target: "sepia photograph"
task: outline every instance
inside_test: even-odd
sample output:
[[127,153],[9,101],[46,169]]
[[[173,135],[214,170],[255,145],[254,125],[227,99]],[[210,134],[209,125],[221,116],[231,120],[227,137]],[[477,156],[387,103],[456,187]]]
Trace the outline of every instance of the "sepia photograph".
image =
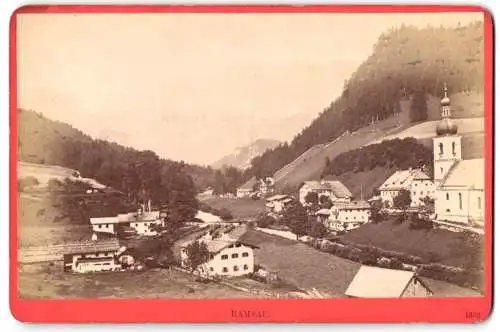
[[16,204],[15,232],[17,297],[22,300],[137,299],[194,299],[481,298],[487,296],[486,251],[485,230],[492,230],[487,210],[492,198],[485,192],[488,140],[485,131],[485,12],[403,13],[72,13],[18,13],[15,26],[16,116]]

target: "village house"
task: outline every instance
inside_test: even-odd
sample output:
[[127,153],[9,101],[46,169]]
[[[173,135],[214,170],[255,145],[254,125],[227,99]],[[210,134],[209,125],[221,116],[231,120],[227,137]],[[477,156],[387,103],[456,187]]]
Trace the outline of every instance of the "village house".
[[451,119],[450,100],[447,95],[447,90],[445,86],[445,97],[441,100],[442,112],[442,119],[435,128],[437,136],[433,139],[434,153],[434,181],[436,185],[436,196],[435,205],[436,219],[442,221],[449,221],[469,225],[484,226],[484,175],[485,169],[484,158],[479,158],[466,160],[462,160],[462,137],[458,134],[458,127]]
[[85,273],[90,272],[116,271],[121,269],[121,266],[117,260],[116,254],[120,248],[119,243],[117,239],[106,239],[108,240],[94,241],[89,241],[77,243],[65,244],[65,252],[63,256],[64,262],[64,271],[69,272]]
[[425,283],[413,271],[409,271],[389,269],[370,266],[361,266],[357,273],[345,292],[345,296],[355,298],[400,298],[423,297],[430,297],[434,294]]
[[422,170],[418,169],[419,170],[415,170],[412,183],[411,184],[410,195],[411,193],[411,207],[417,207],[423,205],[423,200],[427,197],[431,199],[435,199],[435,188],[434,181],[431,176],[430,176]]
[[350,202],[352,198],[352,194],[347,187],[346,187],[339,181],[334,181],[323,180],[319,181],[307,181],[303,183],[299,190],[299,200],[302,205],[307,205],[306,196],[311,192],[317,193],[319,199],[322,195],[328,197],[333,203],[338,202]]
[[381,198],[384,203],[392,207],[394,204],[394,198],[404,191],[410,191],[412,182],[414,178],[415,170],[411,169],[406,170],[401,170],[397,171],[386,180],[379,188]]
[[274,192],[274,179],[270,177],[265,177],[267,178],[257,180],[257,177],[253,177],[237,189],[236,195],[238,198],[251,197],[256,194],[259,197],[266,197]]
[[370,221],[371,205],[365,201],[353,201],[348,203],[335,203],[330,210],[331,214],[324,222],[324,225],[331,230],[342,231],[346,231],[354,229]]
[[266,201],[266,209],[268,213],[277,214],[278,214],[282,213],[293,200],[293,198],[287,195],[275,195],[271,197],[269,197]]
[[[239,226],[228,234],[224,234],[218,238],[214,238],[208,233],[196,240],[205,243],[210,254],[208,261],[202,264],[197,268],[197,272],[201,275],[212,277],[220,276],[227,277],[234,277],[249,274],[254,272],[254,249],[258,247],[240,239],[246,230],[246,226]],[[180,245],[180,250],[181,266],[185,268],[189,268],[189,260],[187,248],[194,241],[188,241]]]
[[133,229],[138,234],[148,236],[156,235],[157,231],[154,229],[154,225],[159,226],[164,225],[164,216],[161,215],[160,211],[143,211],[143,209],[139,209],[138,212],[125,213],[112,217],[106,217],[90,218],[90,223],[94,232],[100,232],[114,234],[118,234],[120,227]]

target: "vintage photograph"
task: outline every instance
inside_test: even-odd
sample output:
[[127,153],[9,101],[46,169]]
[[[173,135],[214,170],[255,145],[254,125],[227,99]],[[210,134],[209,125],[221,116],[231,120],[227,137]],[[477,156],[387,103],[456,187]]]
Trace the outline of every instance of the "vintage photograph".
[[17,277],[19,299],[164,299],[267,298],[290,299],[439,297],[484,297],[485,288],[485,225],[492,221],[485,217],[484,48],[484,13],[256,13],[18,14],[16,23],[17,143],[17,237]]

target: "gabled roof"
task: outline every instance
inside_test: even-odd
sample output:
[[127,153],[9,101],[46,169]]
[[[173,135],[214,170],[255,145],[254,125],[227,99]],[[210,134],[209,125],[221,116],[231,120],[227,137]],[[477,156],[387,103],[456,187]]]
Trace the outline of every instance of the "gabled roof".
[[379,188],[379,190],[399,190],[408,189],[412,182],[414,178],[414,172],[411,170],[400,170],[402,171],[397,171],[386,180]]
[[319,210],[314,214],[319,215],[329,215],[327,216],[331,215],[332,211],[331,213],[331,210],[327,209],[321,209]]
[[[416,276],[415,272],[409,271],[397,270],[368,266],[361,266],[345,293],[348,296],[364,298],[397,298],[401,296],[409,284]],[[427,288],[420,279],[419,281]]]
[[115,224],[121,222],[118,217],[99,217],[95,218],[90,218],[90,224],[94,225],[99,224]]
[[103,240],[97,241],[89,241],[73,243],[69,243],[65,244],[64,249],[64,254],[77,254],[82,253],[80,254],[91,253],[104,252],[119,251],[120,247],[118,239],[114,238],[112,239]]
[[274,201],[284,200],[291,197],[287,196],[289,195],[274,195],[274,196],[267,198],[268,203],[269,202]]
[[323,180],[319,181],[305,181],[303,185],[307,185],[311,190],[316,191],[324,191],[322,190],[330,191],[337,197],[352,197],[352,194],[348,188],[343,184],[339,181],[335,180]]
[[337,209],[342,210],[347,210],[366,209],[370,209],[371,207],[369,203],[365,201],[352,201],[354,202],[344,203],[334,203],[334,205]]
[[416,169],[414,173],[414,180],[432,180],[432,178],[428,174],[423,171],[419,169]]
[[484,171],[485,167],[484,162],[484,158],[478,158],[476,159],[462,160],[455,163],[450,169],[448,173],[441,183],[439,188],[452,187],[462,187],[470,189],[475,189],[484,190]]

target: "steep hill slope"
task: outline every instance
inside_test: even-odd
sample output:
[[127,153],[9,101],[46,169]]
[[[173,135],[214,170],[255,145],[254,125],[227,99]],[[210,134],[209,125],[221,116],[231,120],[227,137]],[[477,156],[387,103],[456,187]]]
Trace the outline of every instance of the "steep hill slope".
[[312,123],[296,136],[290,144],[283,144],[252,160],[252,173],[259,177],[273,174],[296,159],[313,146],[333,141],[347,131],[354,132],[369,125],[375,120],[384,120],[399,114],[414,95],[421,92],[428,96],[429,120],[438,120],[440,112],[438,106],[444,83],[446,81],[455,108],[453,112],[456,117],[483,117],[482,101],[484,69],[484,26],[481,21],[472,24],[455,28],[431,27],[420,29],[410,26],[403,26],[389,31],[381,36],[374,46],[372,55],[365,61],[345,84],[341,96],[324,109]]
[[280,143],[279,141],[271,139],[259,139],[250,144],[249,145],[237,148],[232,154],[225,156],[211,165],[215,169],[221,168],[225,166],[232,166],[241,169],[246,169],[251,166],[251,160],[256,157],[262,155],[266,150],[271,149],[279,145]]
[[[366,146],[379,143],[384,140],[399,138],[414,137],[427,147],[432,147],[432,139],[435,135],[435,127],[438,121],[430,121],[414,124],[409,121],[409,102],[401,101],[401,112],[397,115],[360,129],[355,132],[346,132],[328,144],[315,145],[293,161],[274,173],[277,189],[286,192],[295,191],[304,180],[320,179],[327,160],[332,160],[340,154]],[[455,120],[463,137],[463,155],[465,159],[484,156],[484,118],[461,118]],[[359,184],[363,184],[365,195],[371,195],[374,189],[381,185],[386,178],[396,170],[394,169],[378,167],[374,170],[356,173],[347,173],[335,177],[341,181],[352,191],[355,196],[359,197],[361,189]],[[475,102],[470,100],[476,99],[477,95],[456,94],[452,100],[455,110],[464,110],[453,118],[471,115],[466,107]],[[438,118],[440,111],[439,103],[433,98],[429,98],[428,105],[431,118]]]

